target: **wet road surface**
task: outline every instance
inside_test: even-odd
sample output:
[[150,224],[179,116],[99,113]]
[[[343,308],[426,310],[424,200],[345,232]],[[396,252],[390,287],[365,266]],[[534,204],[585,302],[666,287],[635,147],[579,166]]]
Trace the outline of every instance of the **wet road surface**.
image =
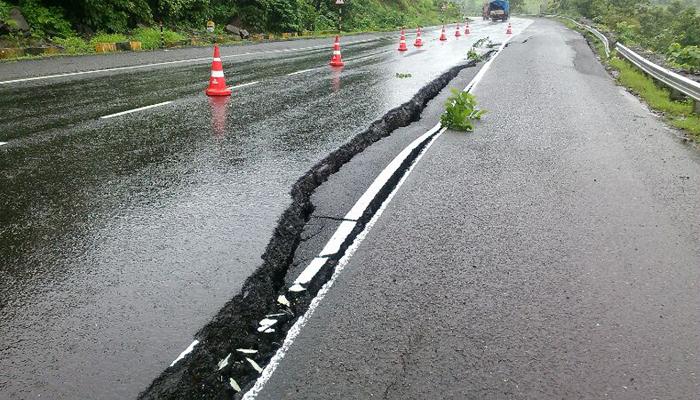
[[[341,71],[328,69],[329,48],[286,53],[243,56],[223,62],[229,85],[258,82],[235,90],[230,100],[212,100],[201,94],[209,75],[208,61],[82,76],[0,85],[0,141],[8,143],[0,147],[0,250],[2,281],[0,285],[0,391],[11,398],[86,398],[117,399],[135,397],[191,340],[193,334],[238,290],[243,280],[258,266],[277,219],[289,202],[288,189],[301,173],[388,110],[409,99],[423,84],[464,59],[471,43],[484,36],[503,37],[503,24],[477,23],[471,37],[439,44],[436,31],[427,32],[425,49],[402,55],[395,51],[397,38],[370,40],[343,47],[347,67]],[[102,116],[171,100],[171,104],[105,120]],[[57,73],[79,70],[70,60],[58,60]],[[195,54],[163,53],[165,61],[209,52],[196,49]],[[1,80],[26,76],[26,72],[4,70]],[[51,64],[43,60],[35,73],[44,75]],[[135,64],[133,60],[116,61],[107,67]],[[157,62],[157,52],[139,56]],[[396,73],[412,73],[409,79],[394,78]],[[101,58],[88,58],[96,66]]]
[[[700,156],[636,99],[614,84],[580,35],[552,21],[538,20],[503,51],[474,92],[482,106],[489,111],[473,135],[447,131],[428,150],[366,237],[286,353],[257,399],[406,398],[487,399],[613,398],[617,399],[664,398],[696,400],[700,391],[700,210]],[[364,153],[317,190],[315,205],[330,217],[341,218],[348,209],[337,210],[330,194],[350,185]],[[404,129],[416,137],[431,126],[422,121]],[[322,240],[309,254],[317,254],[326,242]]]

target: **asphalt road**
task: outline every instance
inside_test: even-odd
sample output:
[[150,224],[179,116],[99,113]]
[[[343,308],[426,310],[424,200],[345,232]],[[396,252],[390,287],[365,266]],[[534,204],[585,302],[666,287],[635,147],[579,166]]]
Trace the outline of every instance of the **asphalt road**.
[[[398,54],[396,39],[374,34],[350,38],[342,53],[348,65],[341,71],[328,69],[330,41],[317,40],[222,48],[229,85],[242,85],[227,102],[212,101],[201,94],[209,76],[209,50],[197,49],[0,64],[0,143],[0,221],[0,372],[0,392],[9,398],[118,399],[134,397],[191,342],[193,334],[237,291],[245,278],[257,267],[279,216],[289,202],[288,189],[310,166],[392,108],[404,102],[431,79],[463,60],[470,45],[480,37],[503,38],[504,25],[478,22],[470,37],[439,44],[437,31],[427,32],[424,50]],[[10,83],[1,82],[50,74],[58,74],[190,59],[179,63]],[[107,119],[100,117],[172,100],[172,104]],[[395,73],[411,73],[408,79],[396,79]]]
[[[580,35],[548,20],[538,20],[504,50],[476,88],[475,95],[488,113],[473,135],[448,131],[440,136],[411,173],[300,332],[257,398],[352,399],[378,398],[513,399],[610,398],[619,399],[697,399],[700,394],[700,155],[638,101],[613,83]],[[353,169],[362,168],[360,160],[371,160],[372,148],[319,188],[314,204],[330,218],[341,218],[347,210],[336,210],[332,194],[353,185]],[[422,121],[403,130],[414,138],[432,126]],[[316,255],[323,242],[306,251]]]

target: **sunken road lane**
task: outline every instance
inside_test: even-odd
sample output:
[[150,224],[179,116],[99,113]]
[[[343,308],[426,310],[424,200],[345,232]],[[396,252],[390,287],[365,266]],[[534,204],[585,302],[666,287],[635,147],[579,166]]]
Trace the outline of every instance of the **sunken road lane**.
[[[554,21],[538,20],[521,35],[529,40],[515,40],[503,51],[474,92],[489,112],[472,135],[448,131],[437,138],[408,176],[369,232],[365,231],[331,287],[284,354],[260,392],[248,399],[421,398],[459,399],[648,398],[696,399],[700,390],[700,209],[700,156],[637,100],[613,83],[582,38]],[[360,165],[352,161],[341,175],[318,188],[323,193],[342,191]],[[347,209],[332,213],[332,198],[320,197],[315,204],[330,218],[342,218]],[[425,132],[427,126],[419,123],[414,126],[414,135]]]
[[[224,67],[229,85],[238,85],[230,99],[208,99],[202,93],[209,75],[209,61],[120,70],[0,85],[0,109],[5,117],[0,122],[0,153],[0,274],[0,342],[0,392],[9,398],[118,399],[135,397],[192,342],[195,335],[229,299],[240,292],[241,285],[259,265],[280,216],[291,203],[289,189],[306,170],[449,69],[463,63],[468,49],[477,39],[489,35],[496,41],[505,36],[502,24],[475,23],[470,37],[439,44],[437,31],[427,32],[424,50],[397,54],[398,36],[343,46],[346,68],[341,71],[328,68],[331,40],[319,49],[225,58],[246,48],[223,48]],[[126,65],[117,57],[66,58],[0,65],[0,81],[44,74],[97,68],[97,64],[63,67],[63,63],[83,60],[115,67]],[[178,52],[134,54],[154,62],[209,55],[211,50],[189,49]],[[304,41],[261,45],[259,49],[302,45]],[[396,73],[410,73],[412,78],[398,79]]]

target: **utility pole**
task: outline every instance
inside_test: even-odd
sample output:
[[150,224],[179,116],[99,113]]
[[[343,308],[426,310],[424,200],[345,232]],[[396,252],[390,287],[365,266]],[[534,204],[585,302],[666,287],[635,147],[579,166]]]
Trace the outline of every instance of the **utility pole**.
[[342,7],[345,3],[344,4],[344,0],[336,0],[335,4],[339,7],[338,29],[339,35],[342,34],[342,11],[343,7]]

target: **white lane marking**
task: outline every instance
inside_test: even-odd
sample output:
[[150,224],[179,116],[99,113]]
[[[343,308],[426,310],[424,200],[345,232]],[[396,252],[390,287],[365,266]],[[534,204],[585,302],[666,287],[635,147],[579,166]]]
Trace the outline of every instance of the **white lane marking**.
[[296,284],[305,285],[309,283],[318,272],[326,263],[328,259],[325,257],[315,257],[311,262],[305,269],[296,279],[294,282]]
[[0,146],[5,145],[9,142],[0,142]]
[[[311,302],[307,311],[299,318],[288,332],[282,345],[278,350],[264,369],[252,388],[243,396],[242,400],[254,400],[272,375],[300,332],[331,288],[338,277],[377,221],[391,202],[398,191],[407,179],[415,167],[433,144],[447,129],[443,128],[437,131],[411,165],[379,209],[354,241],[340,260],[331,278],[319,291],[317,295]],[[488,69],[511,38],[506,38],[494,56],[483,66],[482,70]],[[473,89],[479,81],[483,78],[484,74],[477,74],[466,87]],[[411,147],[416,141],[421,139],[426,140],[426,134],[436,128],[434,127],[408,146]],[[376,178],[379,180],[384,171]]]
[[107,119],[116,117],[128,114],[153,108],[163,106],[172,103],[172,101],[167,101],[165,102],[159,103],[134,109],[121,112],[104,116],[100,117],[102,119]]
[[243,84],[236,85],[228,87],[228,90],[241,88],[253,85],[260,83],[259,81],[252,81],[254,82],[250,82]]
[[[116,67],[103,69],[73,72],[32,77],[0,81],[0,85],[18,83],[32,81],[58,78],[107,72],[122,71],[177,64],[190,63],[196,63],[206,61],[211,61],[212,57],[196,58],[154,63],[130,66]],[[322,45],[312,46],[298,48],[275,50],[271,50],[256,52],[250,52],[224,56],[220,57],[223,59],[253,55],[261,55],[278,53],[283,52],[292,52],[319,49],[332,48],[326,44]],[[360,44],[382,39],[379,37],[377,38],[346,42],[345,45]]]
[[335,282],[373,226],[381,216],[395,195],[406,180],[410,173],[433,143],[437,139],[438,135],[436,135],[425,147],[388,197],[377,212],[368,223],[365,228],[357,237],[345,254],[340,260],[331,278],[319,291],[317,295],[310,304],[308,310],[295,323],[289,331],[282,345],[264,369],[252,388],[243,396],[242,400],[251,400],[255,399],[274,372],[301,331],[332,287]]
[[439,123],[415,140],[397,155],[383,171],[379,174],[375,180],[345,216],[344,219],[351,220],[359,220],[362,216],[369,205],[388,181],[396,172],[411,152],[430,136],[441,128]]
[[344,221],[340,224],[335,233],[327,243],[321,252],[321,257],[329,256],[335,254],[339,252],[341,246],[345,241],[357,224],[356,220],[360,218],[351,219],[346,217]]
[[194,340],[170,365],[171,368],[173,366],[182,359],[188,354],[193,351],[194,347],[200,343],[198,340]]
[[294,72],[287,74],[289,76],[298,75],[296,74],[301,74],[312,71],[316,70],[318,68],[310,68],[312,69],[307,69]]

